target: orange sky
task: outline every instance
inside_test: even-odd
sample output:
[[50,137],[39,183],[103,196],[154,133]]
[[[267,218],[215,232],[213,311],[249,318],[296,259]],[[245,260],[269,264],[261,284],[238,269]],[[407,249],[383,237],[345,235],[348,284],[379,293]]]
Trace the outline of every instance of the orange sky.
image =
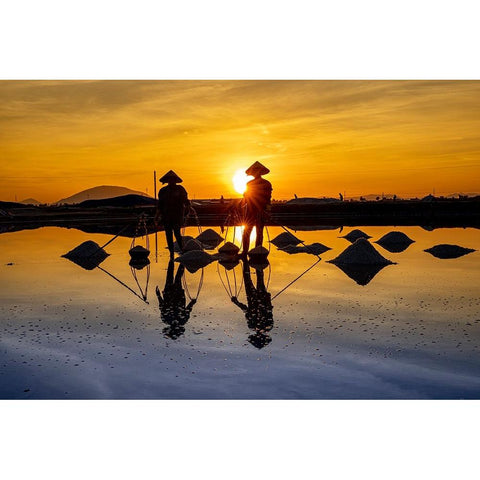
[[274,188],[273,198],[286,199],[298,196],[337,196],[345,191],[347,197],[373,193],[395,193],[400,196],[423,196],[435,190],[436,194],[480,192],[480,81],[0,81],[0,201],[32,197],[44,202],[53,202],[96,185],[118,185],[153,193],[152,171],[156,169],[159,176],[172,167],[182,178],[191,198],[236,196],[231,179],[236,170],[259,160],[271,168],[268,177]]

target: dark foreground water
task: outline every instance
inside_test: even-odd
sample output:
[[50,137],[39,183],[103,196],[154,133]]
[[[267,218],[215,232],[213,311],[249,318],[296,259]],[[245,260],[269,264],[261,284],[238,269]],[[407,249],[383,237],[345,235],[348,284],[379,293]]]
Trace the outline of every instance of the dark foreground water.
[[[337,256],[350,244],[340,236],[353,229],[297,232],[297,236],[308,243],[320,242],[332,248],[318,259],[306,253],[290,255],[271,246],[268,267],[247,269],[257,303],[247,300],[242,263],[230,271],[215,262],[194,273],[179,271],[175,306],[160,313],[155,287],[164,293],[167,274],[168,258],[163,235],[159,234],[157,262],[152,251],[148,283],[147,268],[136,271],[136,280],[129,265],[130,239],[119,238],[105,248],[110,255],[98,268],[88,271],[60,256],[87,239],[104,244],[112,237],[56,228],[0,234],[0,398],[81,399],[273,399],[480,398],[480,255],[477,251],[456,259],[438,259],[422,250],[444,242],[480,250],[480,231],[473,229],[440,229],[429,232],[419,227],[359,227],[376,240],[389,231],[400,230],[416,241],[402,252],[392,253],[375,244],[377,251],[396,263],[378,271],[349,275],[326,261]],[[180,315],[183,326],[169,326],[172,316]],[[271,239],[283,231],[279,228],[269,228]],[[178,288],[185,293],[185,301],[178,303]],[[192,228],[185,233],[195,236],[199,233]],[[150,236],[150,247],[154,250],[154,237]],[[238,301],[232,303],[231,296],[236,294]],[[180,265],[174,264],[174,276]]]

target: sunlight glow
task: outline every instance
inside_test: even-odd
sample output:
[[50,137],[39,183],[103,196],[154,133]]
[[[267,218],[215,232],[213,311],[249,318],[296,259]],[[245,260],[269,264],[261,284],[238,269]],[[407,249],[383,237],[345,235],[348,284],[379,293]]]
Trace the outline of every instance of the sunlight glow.
[[248,176],[245,172],[246,168],[241,168],[236,171],[232,178],[233,183],[235,191],[241,194],[245,193],[247,182],[254,178],[252,176]]

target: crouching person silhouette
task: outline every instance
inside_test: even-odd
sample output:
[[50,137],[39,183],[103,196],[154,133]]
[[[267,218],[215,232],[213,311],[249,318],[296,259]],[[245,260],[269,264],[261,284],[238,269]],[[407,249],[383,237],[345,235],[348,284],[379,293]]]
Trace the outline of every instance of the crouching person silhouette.
[[159,303],[159,307],[161,315],[161,321],[168,325],[162,330],[165,337],[175,340],[181,336],[185,331],[184,325],[188,322],[193,307],[197,299],[192,299],[187,306],[185,292],[182,285],[182,278],[186,268],[180,264],[174,278],[174,263],[171,259],[168,264],[166,281],[162,297],[158,285],[156,288],[156,293]]

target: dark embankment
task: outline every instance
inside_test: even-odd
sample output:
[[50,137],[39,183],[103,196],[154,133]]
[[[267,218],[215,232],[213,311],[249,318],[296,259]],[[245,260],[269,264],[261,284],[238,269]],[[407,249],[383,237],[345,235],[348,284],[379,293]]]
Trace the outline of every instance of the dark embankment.
[[[390,201],[342,202],[319,204],[307,204],[297,205],[278,202],[272,204],[270,225],[283,225],[303,227],[311,230],[331,227],[371,225],[385,226],[389,225],[396,226],[418,225],[430,228],[449,227],[480,227],[480,197],[462,199],[440,199],[428,202],[413,200]],[[122,227],[133,225],[125,230],[125,236],[133,236],[135,224],[142,213],[147,215],[151,231],[154,231],[153,220],[155,208],[153,199],[136,195],[127,195],[110,199],[85,201],[78,205],[66,206],[43,206],[35,207],[9,202],[0,202],[0,232],[14,231],[45,226],[59,226],[69,228],[75,228],[90,232],[117,234]],[[196,201],[193,205],[198,216],[198,222],[204,226],[218,226],[232,223],[230,213],[234,207],[234,202]],[[197,219],[193,215],[188,218],[188,225],[193,226],[197,224]]]

